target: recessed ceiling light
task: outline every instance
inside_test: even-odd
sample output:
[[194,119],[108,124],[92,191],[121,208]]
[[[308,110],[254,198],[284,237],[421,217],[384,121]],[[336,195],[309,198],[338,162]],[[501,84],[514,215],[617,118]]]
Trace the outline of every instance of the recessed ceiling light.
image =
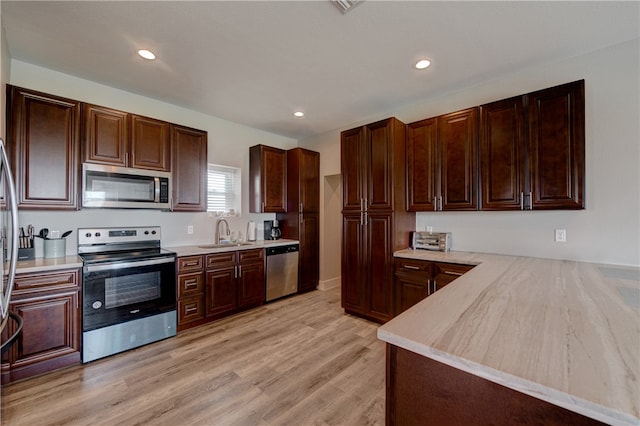
[[421,59],[423,60],[419,60],[415,65],[415,68],[418,69],[424,69],[430,66],[432,62],[426,59]]
[[154,60],[156,57],[154,53],[150,51],[145,49],[142,49],[137,52],[141,57],[142,57],[148,60]]
[[304,115],[305,114],[301,111],[296,111],[298,112],[294,112],[294,116],[297,117],[303,117]]

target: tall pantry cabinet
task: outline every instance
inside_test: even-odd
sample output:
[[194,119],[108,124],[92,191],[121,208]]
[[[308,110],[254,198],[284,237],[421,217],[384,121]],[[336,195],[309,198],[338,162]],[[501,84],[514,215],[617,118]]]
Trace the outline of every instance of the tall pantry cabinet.
[[378,122],[342,132],[341,137],[341,167],[343,208],[342,241],[342,305],[346,312],[379,322],[385,322],[393,317],[393,252],[409,245],[409,232],[415,227],[415,213],[405,211],[405,137],[406,125],[395,118],[390,118]]
[[275,214],[280,223],[283,237],[300,241],[298,292],[304,292],[316,289],[319,279],[319,199],[320,153],[302,148],[295,148],[287,151],[287,212]]

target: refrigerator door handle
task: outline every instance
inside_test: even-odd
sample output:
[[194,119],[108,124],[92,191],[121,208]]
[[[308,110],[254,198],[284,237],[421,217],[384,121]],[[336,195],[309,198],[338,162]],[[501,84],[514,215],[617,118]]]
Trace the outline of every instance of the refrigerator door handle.
[[[5,287],[4,282],[0,283],[1,294],[0,295],[0,312],[2,324],[0,330],[4,328],[9,317],[9,304],[14,285],[18,253],[18,213],[15,188],[12,174],[6,152],[4,141],[0,137],[0,172],[6,181],[7,194],[5,194],[6,201],[10,214],[11,226],[12,230],[11,235],[10,260],[9,265],[8,279]],[[2,264],[2,272],[4,278],[4,259],[1,259],[0,264]]]

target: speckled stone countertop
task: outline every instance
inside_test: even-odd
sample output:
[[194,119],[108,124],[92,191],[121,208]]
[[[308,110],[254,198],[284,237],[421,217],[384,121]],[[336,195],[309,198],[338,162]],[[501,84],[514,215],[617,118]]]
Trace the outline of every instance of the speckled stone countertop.
[[[68,255],[68,256],[57,258],[36,258],[32,260],[23,260],[17,262],[16,273],[31,273],[46,272],[64,269],[80,268],[83,266],[82,259],[76,255]],[[5,270],[9,267],[5,266]]]
[[395,253],[397,257],[477,265],[472,270],[379,328],[377,337],[382,340],[507,387],[610,424],[640,424],[640,268],[560,260],[460,252],[443,253],[418,250],[403,250]]
[[178,257],[226,252],[230,251],[247,250],[259,248],[260,249],[291,244],[299,243],[299,240],[282,239],[277,240],[260,240],[243,245],[231,244],[227,247],[215,248],[210,247],[212,244],[205,244],[184,246],[164,247],[165,248],[176,253]]

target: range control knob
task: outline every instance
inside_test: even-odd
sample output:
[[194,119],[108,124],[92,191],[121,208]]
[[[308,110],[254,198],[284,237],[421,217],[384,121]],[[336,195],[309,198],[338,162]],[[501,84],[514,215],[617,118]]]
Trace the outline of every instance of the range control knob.
[[87,232],[85,235],[85,237],[90,238],[91,237],[91,233]]
[[95,235],[96,237],[100,237],[101,235],[101,233],[100,232],[96,232]]
[[149,235],[149,231],[144,231],[145,236],[146,235]]
[[151,235],[155,235],[156,233],[156,232],[154,229],[151,233],[153,234]]

